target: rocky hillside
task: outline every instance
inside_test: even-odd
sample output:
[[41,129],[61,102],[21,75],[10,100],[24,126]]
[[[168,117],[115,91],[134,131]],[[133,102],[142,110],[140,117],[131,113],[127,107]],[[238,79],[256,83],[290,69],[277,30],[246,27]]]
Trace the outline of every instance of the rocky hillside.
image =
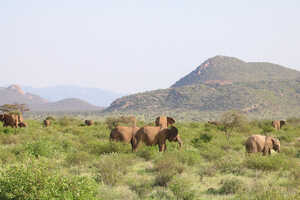
[[7,104],[13,104],[17,103],[22,104],[27,104],[31,111],[45,111],[49,112],[54,111],[52,112],[63,111],[65,112],[70,111],[93,111],[100,110],[103,108],[95,106],[86,102],[82,100],[73,98],[61,100],[61,101],[54,102],[50,102],[45,99],[40,97],[40,96],[29,93],[25,93],[21,88],[20,86],[16,85],[12,85],[6,88],[2,87],[0,87],[0,105]]
[[278,65],[270,63],[260,62],[245,62],[236,58],[223,56],[216,56],[207,60],[186,76],[177,81],[172,87],[180,87],[185,85],[189,85],[202,83],[209,84],[213,84],[217,83],[222,85],[229,84],[239,82],[254,82],[265,81],[288,80],[293,80],[300,77],[300,72]]
[[277,65],[269,63],[248,63],[235,58],[222,56],[216,56],[206,61],[195,70],[175,83],[171,88],[147,92],[128,96],[118,99],[112,103],[110,107],[105,110],[107,112],[144,114],[150,116],[162,114],[169,114],[175,116],[180,119],[195,120],[204,120],[218,118],[220,114],[226,111],[234,109],[244,111],[249,117],[272,118],[283,118],[300,115],[300,77],[300,72]]

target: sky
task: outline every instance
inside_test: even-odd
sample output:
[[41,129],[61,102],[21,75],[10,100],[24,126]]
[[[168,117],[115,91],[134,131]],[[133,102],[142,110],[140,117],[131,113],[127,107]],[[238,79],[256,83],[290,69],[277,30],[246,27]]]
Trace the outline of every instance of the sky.
[[300,71],[300,0],[242,0],[213,0],[207,1],[199,0],[61,0],[42,1],[38,0],[1,0],[0,5],[0,86],[14,83],[27,86],[42,87],[60,85],[75,85],[85,87],[93,87],[123,93],[134,93],[169,87],[179,79],[186,75],[207,59],[216,55],[222,55],[236,57],[246,61],[265,61],[283,65]]

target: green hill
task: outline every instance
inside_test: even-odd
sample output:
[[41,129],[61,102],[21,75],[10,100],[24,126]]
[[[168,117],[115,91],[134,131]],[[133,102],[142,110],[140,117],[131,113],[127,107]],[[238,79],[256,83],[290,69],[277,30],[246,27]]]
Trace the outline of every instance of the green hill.
[[244,111],[249,117],[262,118],[285,118],[293,116],[298,116],[300,112],[300,78],[300,72],[273,64],[269,63],[247,63],[235,58],[221,56],[217,56],[209,59],[188,75],[176,82],[171,88],[130,95],[116,100],[104,112],[142,114],[150,117],[161,114],[168,114],[177,117],[178,119],[193,120],[204,120],[217,118],[219,114],[225,111],[234,109]]

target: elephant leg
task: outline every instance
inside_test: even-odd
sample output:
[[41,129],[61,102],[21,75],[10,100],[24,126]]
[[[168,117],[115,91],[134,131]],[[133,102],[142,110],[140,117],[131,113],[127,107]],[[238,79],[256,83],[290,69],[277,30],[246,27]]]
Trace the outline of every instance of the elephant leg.
[[263,149],[263,154],[264,156],[268,154],[269,154],[270,149],[269,148],[265,146]]
[[162,152],[163,150],[163,145],[161,144],[159,144],[159,152]]
[[130,141],[132,141],[132,152],[137,152],[137,150],[140,145],[141,141],[139,139],[137,140],[135,139]]
[[167,147],[165,143],[163,145],[163,151],[165,152],[167,149]]

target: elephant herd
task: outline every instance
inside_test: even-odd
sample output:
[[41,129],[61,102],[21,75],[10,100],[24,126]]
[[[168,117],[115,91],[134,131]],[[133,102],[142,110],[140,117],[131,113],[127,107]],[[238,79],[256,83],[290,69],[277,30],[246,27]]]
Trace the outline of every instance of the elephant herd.
[[[136,152],[138,148],[142,143],[148,146],[157,145],[159,146],[159,152],[166,151],[166,141],[174,142],[178,142],[179,146],[182,147],[182,141],[178,133],[178,129],[173,125],[175,121],[172,117],[161,116],[156,118],[155,122],[155,126],[145,126],[140,128],[136,126],[136,122],[134,119],[134,124],[132,127],[122,126],[118,126],[111,131],[110,136],[110,141],[121,141],[127,143],[131,143],[132,151]],[[167,126],[172,125],[169,127]]]
[[[166,143],[167,139],[170,142],[178,142],[180,149],[183,143],[178,132],[178,129],[173,125],[175,121],[172,117],[161,116],[156,118],[155,122],[155,126],[151,126],[147,125],[142,127],[136,127],[136,119],[134,118],[134,122],[132,126],[117,126],[111,130],[110,137],[110,141],[117,141],[126,143],[131,144],[133,152],[136,152],[142,143],[148,146],[158,145],[160,152],[165,151],[167,148]],[[249,153],[256,153],[260,152],[264,155],[270,155],[272,149],[280,153],[280,141],[275,138],[270,136],[256,135],[252,135],[246,140],[245,144],[246,152]],[[25,123],[21,114],[8,114],[0,114],[0,121],[2,121],[4,127],[10,126],[14,128],[21,127],[27,127],[27,123]],[[286,122],[282,120],[276,120],[272,122],[272,126],[278,131]],[[51,120],[45,119],[43,123],[45,127],[49,127],[51,124]],[[95,123],[91,120],[85,120],[85,125],[90,126]],[[209,121],[208,123],[218,126],[221,123],[217,122]]]
[[14,128],[18,128],[18,127],[22,128],[23,127],[27,127],[27,123],[26,122],[25,123],[21,114],[13,114],[3,113],[5,114],[0,114],[0,121],[4,122],[3,123],[3,127],[7,127],[10,126]]

